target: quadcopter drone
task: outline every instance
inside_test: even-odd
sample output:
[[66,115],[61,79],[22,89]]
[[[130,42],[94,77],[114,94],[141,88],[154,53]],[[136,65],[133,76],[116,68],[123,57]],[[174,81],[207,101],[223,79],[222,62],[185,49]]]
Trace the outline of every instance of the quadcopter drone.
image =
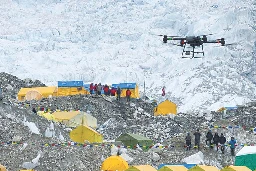
[[[168,40],[180,40],[180,43],[178,44],[173,44],[175,45],[182,46],[183,48],[182,54],[182,58],[200,58],[204,57],[204,53],[203,44],[206,43],[220,43],[222,47],[228,44],[225,44],[225,39],[223,38],[218,39],[214,40],[207,40],[207,35],[195,36],[187,36],[183,38],[184,37],[176,36],[158,35],[159,36],[163,36],[163,43],[167,43]],[[195,51],[195,48],[201,46],[201,50],[199,51]],[[202,54],[202,56],[195,56],[195,54]],[[191,46],[187,48],[186,46],[187,44]],[[213,34],[208,34],[211,35]],[[191,54],[192,52],[192,56]]]

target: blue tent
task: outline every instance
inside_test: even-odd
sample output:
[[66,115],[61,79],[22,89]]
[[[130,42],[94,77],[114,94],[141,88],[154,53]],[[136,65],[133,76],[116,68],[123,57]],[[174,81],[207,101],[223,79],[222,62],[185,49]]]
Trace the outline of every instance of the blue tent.
[[197,165],[195,164],[161,164],[158,166],[158,170],[163,167],[166,166],[170,165],[168,166],[175,166],[173,165],[179,166],[183,166],[187,168],[188,169],[192,168],[193,167]]

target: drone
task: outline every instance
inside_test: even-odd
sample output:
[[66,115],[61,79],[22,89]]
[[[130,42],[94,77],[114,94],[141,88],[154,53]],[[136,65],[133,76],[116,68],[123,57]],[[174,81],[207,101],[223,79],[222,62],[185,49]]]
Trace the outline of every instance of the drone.
[[[158,35],[159,36],[163,36],[163,43],[167,43],[168,40],[178,40],[180,41],[179,44],[173,44],[176,45],[183,47],[182,56],[182,58],[200,58],[204,57],[204,53],[203,44],[206,43],[218,43],[222,46],[228,45],[226,44],[225,43],[225,39],[223,38],[218,39],[214,40],[208,40],[207,37],[209,35],[213,35],[212,34],[208,34],[208,35],[192,36],[188,36],[184,37],[176,36]],[[199,50],[195,51],[196,47],[200,47],[201,45],[201,50]],[[191,46],[187,48],[186,46],[187,44]],[[197,54],[202,54],[202,56],[198,55]],[[196,57],[195,55],[196,54]]]

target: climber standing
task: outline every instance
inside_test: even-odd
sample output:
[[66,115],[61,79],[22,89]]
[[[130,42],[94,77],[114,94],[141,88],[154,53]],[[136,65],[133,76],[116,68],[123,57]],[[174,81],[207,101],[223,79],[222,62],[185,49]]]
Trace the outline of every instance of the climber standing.
[[[211,130],[209,130],[206,135],[206,145],[209,145],[209,147],[213,148],[212,147],[212,142],[213,136]],[[209,141],[209,144],[208,143]]]
[[162,96],[165,96],[165,86],[163,86],[162,91]]
[[110,91],[111,96],[115,96],[116,92],[116,90],[113,86]]
[[127,102],[130,102],[131,92],[129,88],[126,90],[126,94]]
[[90,93],[92,96],[94,88],[94,87],[93,83],[91,83],[89,89],[90,89]]
[[195,148],[198,148],[199,151],[200,146],[200,142],[201,132],[200,134],[199,129],[196,129],[198,130],[194,133],[195,139]]
[[120,87],[118,86],[116,93],[117,95],[117,100],[120,101],[121,91]]
[[231,137],[231,141],[230,139],[229,143],[231,151],[231,155],[234,156],[235,156],[235,147],[236,141],[234,137]]
[[216,132],[213,138],[213,144],[216,145],[216,148],[218,152],[218,146],[220,137],[219,136],[217,132]]
[[224,154],[225,148],[226,139],[223,134],[222,132],[221,135],[219,139],[219,144],[220,142],[222,154]]
[[187,135],[185,139],[186,143],[186,149],[187,151],[191,149],[191,138],[190,133],[187,133]]

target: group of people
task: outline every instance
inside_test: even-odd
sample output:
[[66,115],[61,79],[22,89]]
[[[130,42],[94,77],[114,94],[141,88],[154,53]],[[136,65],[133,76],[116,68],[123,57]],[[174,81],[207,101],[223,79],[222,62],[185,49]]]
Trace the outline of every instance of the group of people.
[[[220,145],[220,149],[224,155],[225,147],[225,143],[227,142],[226,138],[222,132],[220,136],[219,135],[216,131],[214,135],[213,135],[211,130],[209,130],[206,135],[206,145],[210,146],[210,148],[213,148],[215,145],[218,152],[219,147]],[[200,134],[199,129],[196,129],[198,130],[194,133],[195,139],[195,146],[199,151],[200,146],[201,132]],[[233,136],[231,139],[228,143],[230,147],[231,151],[231,155],[234,156],[235,154],[236,141]],[[185,139],[186,143],[186,150],[190,150],[191,148],[191,137],[190,133],[187,133],[187,135]]]
[[[117,101],[120,101],[120,99],[122,91],[120,87],[119,86],[116,88],[112,87],[110,88],[106,83],[103,87],[101,84],[102,83],[96,84],[91,83],[89,88],[90,92],[90,94],[96,93],[94,94],[98,95],[102,95],[101,94],[102,89],[104,91],[104,95],[109,96],[115,96],[117,97]],[[130,102],[131,97],[131,93],[132,94],[130,89],[128,88],[126,91],[126,96],[127,102]]]

